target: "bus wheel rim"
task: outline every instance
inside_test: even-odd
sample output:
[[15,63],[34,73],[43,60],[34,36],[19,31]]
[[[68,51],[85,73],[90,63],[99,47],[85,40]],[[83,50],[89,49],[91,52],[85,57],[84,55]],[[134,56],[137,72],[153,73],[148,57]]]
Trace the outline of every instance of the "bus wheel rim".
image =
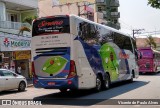
[[101,81],[98,77],[97,79],[97,90],[100,90],[101,86]]

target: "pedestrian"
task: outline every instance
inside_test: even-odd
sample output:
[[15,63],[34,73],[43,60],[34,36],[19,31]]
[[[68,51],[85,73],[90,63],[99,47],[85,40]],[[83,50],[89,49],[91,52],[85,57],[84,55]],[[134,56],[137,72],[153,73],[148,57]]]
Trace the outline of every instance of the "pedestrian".
[[15,72],[15,67],[13,66],[11,66],[10,70],[14,72]]
[[17,71],[20,76],[21,74],[21,68],[22,67],[18,66]]

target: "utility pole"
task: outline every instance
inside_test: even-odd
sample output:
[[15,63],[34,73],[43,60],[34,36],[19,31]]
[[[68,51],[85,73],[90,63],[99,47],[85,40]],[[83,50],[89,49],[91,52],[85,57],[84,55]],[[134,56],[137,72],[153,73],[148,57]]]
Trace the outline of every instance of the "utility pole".
[[[88,13],[84,14],[85,13],[81,14],[82,11],[84,11],[84,8],[81,12],[81,9],[79,8],[83,7],[96,4],[97,3],[91,3],[87,2],[89,4],[86,4],[86,2],[81,2],[77,2],[78,12],[78,16],[84,15],[88,15]],[[79,5],[79,3],[84,3],[83,5]]]
[[81,7],[77,2],[78,12],[78,16],[80,16],[80,7]]
[[140,34],[140,31],[143,31],[145,29],[134,29],[132,30],[133,34],[133,38],[135,38],[135,34]]

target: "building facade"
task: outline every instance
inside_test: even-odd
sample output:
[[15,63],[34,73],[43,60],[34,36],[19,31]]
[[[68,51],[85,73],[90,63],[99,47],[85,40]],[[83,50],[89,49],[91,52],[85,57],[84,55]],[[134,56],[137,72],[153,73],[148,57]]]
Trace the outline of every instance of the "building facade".
[[118,12],[118,8],[120,5],[119,0],[96,0],[96,10],[97,16],[96,14],[97,18],[97,22],[100,23],[101,23],[114,28],[119,30],[120,28],[119,17],[120,19],[120,12]]
[[27,23],[23,23],[23,20],[28,16],[37,16],[38,0],[0,0],[0,65],[2,68],[6,68],[14,70],[17,72],[17,68],[20,67],[21,67],[21,74],[26,77],[30,77],[31,75],[30,70],[31,70],[30,66],[31,56],[30,57],[31,49],[31,33],[27,32],[25,32],[21,35],[19,36],[18,34],[21,27],[25,26],[29,28],[31,27],[31,25]]
[[82,0],[38,0],[39,13],[39,17],[49,16],[54,15],[60,15],[65,14],[63,15],[69,14],[73,14],[78,15],[80,16],[96,22],[99,23],[110,26],[111,27],[118,29],[120,29],[120,25],[118,20],[120,17],[120,13],[118,12],[119,2],[118,0]]
[[[148,39],[146,38],[136,38],[136,43],[138,48],[145,47],[150,47],[150,45],[148,45],[146,41]],[[155,42],[157,47],[156,46],[156,50],[160,51],[160,38],[159,39],[160,36],[159,34],[157,37],[153,37],[153,38]],[[147,36],[146,35],[146,37],[147,37]],[[159,36],[159,37],[158,37],[158,36]]]

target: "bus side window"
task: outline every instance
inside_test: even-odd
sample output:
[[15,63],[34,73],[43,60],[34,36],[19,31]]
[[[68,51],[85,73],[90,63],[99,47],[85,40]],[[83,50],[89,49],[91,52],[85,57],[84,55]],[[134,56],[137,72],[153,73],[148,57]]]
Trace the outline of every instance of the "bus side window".
[[138,53],[135,49],[135,55],[136,61],[139,57],[138,56]]

